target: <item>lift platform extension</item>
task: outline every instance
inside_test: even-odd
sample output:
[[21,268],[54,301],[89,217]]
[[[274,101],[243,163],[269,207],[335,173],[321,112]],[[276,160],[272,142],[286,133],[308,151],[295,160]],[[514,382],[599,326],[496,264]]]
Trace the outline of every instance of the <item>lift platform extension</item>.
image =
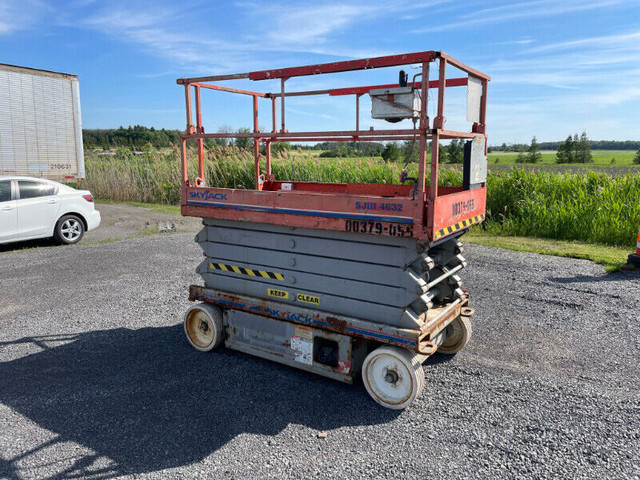
[[[200,300],[185,313],[184,326],[188,340],[197,350],[208,351],[224,346],[350,383],[360,371],[366,388],[374,400],[387,408],[400,409],[409,406],[424,388],[423,361],[436,351],[453,355],[465,346],[471,335],[469,296],[458,273],[467,265],[458,238],[472,225],[484,221],[486,200],[486,102],[489,77],[438,51],[415,53],[263,71],[177,80],[185,89],[187,128],[181,139],[182,163],[182,215],[202,217],[204,226],[196,238],[206,256],[197,269],[206,285],[190,287],[190,300]],[[271,144],[275,142],[404,141],[419,141],[418,178],[406,185],[406,173],[397,185],[381,184],[300,182],[275,178],[271,170]],[[285,102],[288,97],[308,95],[355,96],[355,130],[289,132],[285,126]],[[255,166],[254,189],[232,189],[209,186],[205,177],[204,142],[206,138],[252,138]],[[202,124],[201,89],[252,96],[253,133],[206,133]],[[419,64],[419,73],[410,81],[401,70],[398,83],[307,91],[286,91],[286,81],[296,77]],[[466,139],[462,186],[438,187],[440,140]],[[446,131],[444,111],[445,88],[467,86],[467,119],[471,124],[470,132]],[[377,130],[360,128],[360,97],[367,94],[371,97],[372,117],[394,123],[407,118],[414,127]],[[279,81],[279,92],[265,93],[232,88],[211,83],[239,79]],[[271,105],[272,131],[258,131],[258,103],[267,100]],[[188,141],[197,143],[198,176],[190,180],[188,175]],[[427,115],[428,89],[437,90],[436,115],[432,122]],[[467,76],[447,79],[447,65]],[[430,184],[426,183],[428,145],[431,141]],[[438,79],[429,80],[430,65],[437,61]],[[266,156],[260,157],[260,143],[266,146]],[[267,168],[259,169],[262,157]],[[276,121],[279,101],[280,124]]]

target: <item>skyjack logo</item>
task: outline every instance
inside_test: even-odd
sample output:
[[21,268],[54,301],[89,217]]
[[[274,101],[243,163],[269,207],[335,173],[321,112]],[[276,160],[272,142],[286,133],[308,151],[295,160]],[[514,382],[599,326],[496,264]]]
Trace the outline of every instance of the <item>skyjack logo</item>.
[[220,193],[216,192],[212,192],[208,190],[203,191],[193,191],[189,192],[190,199],[207,200],[227,200],[227,194]]

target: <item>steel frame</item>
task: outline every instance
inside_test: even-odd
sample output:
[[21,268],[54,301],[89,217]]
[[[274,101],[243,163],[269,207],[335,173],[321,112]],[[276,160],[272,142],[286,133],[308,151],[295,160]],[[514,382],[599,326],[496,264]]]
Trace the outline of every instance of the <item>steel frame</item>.
[[[489,77],[442,52],[426,51],[406,54],[237,74],[178,79],[177,83],[185,87],[186,133],[181,136],[182,186],[182,215],[236,220],[345,231],[345,220],[357,218],[366,223],[381,217],[379,211],[358,211],[358,205],[389,206],[396,209],[384,211],[385,223],[411,223],[410,235],[424,242],[435,241],[434,233],[466,220],[484,218],[486,199],[486,184],[473,190],[437,188],[439,165],[439,141],[445,139],[486,137],[486,108]],[[358,193],[350,192],[348,185],[276,181],[271,170],[271,143],[295,141],[393,141],[419,139],[419,169],[417,185],[412,189],[402,185],[395,185],[395,192],[390,198],[387,186],[372,184],[359,184]],[[416,64],[421,64],[420,82],[413,81],[410,85],[420,89],[421,107],[418,125],[410,129],[361,130],[359,123],[359,97],[373,89],[398,87],[394,84],[294,92],[285,91],[285,82],[293,77]],[[255,190],[237,190],[205,186],[203,143],[205,138],[252,138],[255,168],[254,180]],[[285,102],[287,97],[312,95],[355,96],[355,130],[289,132],[285,123]],[[202,124],[201,93],[203,89],[252,96],[253,133],[206,133]],[[481,81],[480,120],[472,126],[471,133],[445,130],[444,100],[446,88],[467,85],[468,78],[446,78],[448,64]],[[263,80],[280,78],[280,91],[268,93],[230,88],[209,83],[237,79]],[[272,132],[260,132],[258,125],[258,99],[271,100]],[[196,140],[198,149],[198,176],[192,183],[188,177],[187,141]],[[427,112],[428,88],[437,89],[437,114],[431,125]],[[427,143],[432,140],[430,185],[425,184],[427,161]],[[262,141],[266,146],[266,168],[263,175],[260,170],[259,146]],[[438,62],[438,79],[429,81],[430,63]],[[472,205],[461,213],[456,213],[455,204]],[[282,182],[291,184],[292,191],[281,191]],[[277,120],[277,104],[280,100],[280,129]],[[192,106],[195,99],[195,124]],[[365,233],[375,234],[371,229]]]
[[338,315],[310,308],[288,304],[247,295],[221,291],[216,289],[191,284],[189,288],[189,301],[201,301],[219,306],[223,309],[228,308],[254,313],[271,318],[381,343],[399,346],[427,355],[434,353],[437,347],[432,341],[451,323],[461,315],[471,317],[475,312],[468,307],[469,296],[466,290],[461,298],[439,308],[431,309],[420,317],[422,324],[419,330],[407,329],[342,315]]

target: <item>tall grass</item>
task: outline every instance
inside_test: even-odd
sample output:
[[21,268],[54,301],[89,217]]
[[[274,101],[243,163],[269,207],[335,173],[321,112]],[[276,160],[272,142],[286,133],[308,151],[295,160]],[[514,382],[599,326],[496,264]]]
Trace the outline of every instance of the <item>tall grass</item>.
[[488,180],[487,217],[486,228],[496,233],[566,240],[576,240],[611,245],[630,246],[635,245],[640,217],[640,175],[636,173],[613,177],[603,173],[589,172],[577,174],[557,174],[540,171],[513,170],[505,174],[491,175]]
[[[128,150],[122,149],[111,155],[87,154],[85,186],[97,197],[112,200],[175,204],[179,203],[181,179],[179,153],[176,149],[166,152],[154,151],[135,156]],[[342,183],[349,182],[380,183],[398,183],[402,165],[371,158],[354,158],[324,159],[285,151],[272,159],[272,172],[278,180]],[[215,147],[205,150],[205,177],[208,184],[226,188],[254,188],[254,161],[252,152],[231,147]],[[443,168],[439,180],[440,185],[455,185],[460,183],[460,175],[457,171]],[[189,178],[197,176],[197,163],[193,161],[189,163]],[[408,169],[410,177],[417,177],[417,166],[411,163]],[[261,156],[261,172],[265,171],[265,159]],[[191,150],[188,156],[193,159],[197,155]]]
[[[558,174],[541,171],[516,170],[493,174],[488,179],[487,218],[484,227],[492,233],[569,240],[577,240],[611,245],[634,246],[640,215],[640,174],[634,173],[613,177],[603,173]],[[126,150],[121,150],[112,156],[88,155],[86,165],[87,176],[86,186],[97,198],[155,203],[176,204],[180,201],[180,170],[179,153],[176,149],[166,152],[149,152],[136,157]],[[313,156],[285,152],[273,160],[272,169],[276,178],[297,181],[334,182],[397,183],[402,165],[384,162],[380,159],[323,159]],[[230,188],[253,188],[254,165],[252,153],[230,147],[218,147],[205,151],[205,173],[208,184]],[[461,185],[462,179],[459,170],[442,167],[439,179],[440,185]],[[417,166],[411,163],[408,176],[417,177]],[[190,176],[194,178],[197,172],[195,162],[190,163]],[[190,157],[195,158],[195,152],[190,152]]]

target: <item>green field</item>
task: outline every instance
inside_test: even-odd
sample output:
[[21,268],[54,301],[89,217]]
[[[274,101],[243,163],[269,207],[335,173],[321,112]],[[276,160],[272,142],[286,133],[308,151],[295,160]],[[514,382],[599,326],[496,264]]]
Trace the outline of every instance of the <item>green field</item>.
[[[573,164],[560,164],[556,163],[556,151],[540,151],[543,160],[536,164],[526,163],[517,165],[560,165],[578,167],[584,167],[595,166],[599,167],[608,166],[630,166],[637,165],[633,163],[636,152],[632,150],[592,150],[593,162],[586,164],[575,163]],[[488,161],[489,165],[516,165],[516,159],[519,153],[515,152],[502,152],[492,152],[488,154]],[[294,150],[289,152],[289,156],[293,156],[312,157],[317,158],[321,161],[332,161],[336,158],[319,158],[321,151],[317,150],[304,150],[300,152]],[[359,160],[371,160],[371,157],[349,157],[350,159]],[[381,157],[373,157],[377,160],[382,161]]]
[[[575,166],[579,165],[610,166],[619,166],[634,165],[633,161],[636,152],[631,150],[592,150],[593,163],[587,164],[560,164]],[[516,159],[519,153],[513,152],[493,152],[488,154],[488,161],[489,165],[507,165],[516,164]],[[537,165],[558,165],[556,162],[556,151],[541,151],[542,159]]]

